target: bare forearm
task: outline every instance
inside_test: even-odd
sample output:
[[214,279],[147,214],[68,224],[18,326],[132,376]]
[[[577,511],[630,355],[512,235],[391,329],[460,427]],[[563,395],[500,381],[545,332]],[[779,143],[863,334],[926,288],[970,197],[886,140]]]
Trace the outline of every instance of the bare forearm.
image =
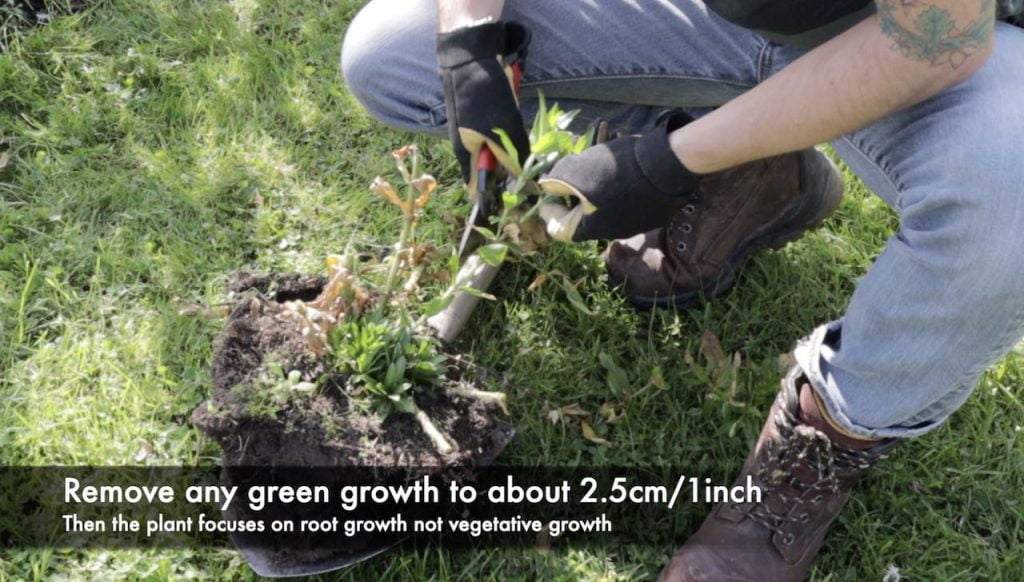
[[439,27],[439,32],[446,32],[490,18],[496,19],[500,17],[504,4],[504,0],[437,0]]
[[824,142],[865,126],[889,114],[926,99],[967,78],[984,63],[992,49],[992,0],[957,3],[933,0],[928,18],[949,17],[943,36],[930,29],[918,30],[928,24],[920,16],[929,6],[922,1],[909,8],[899,0],[879,1],[879,13],[803,56],[770,79],[704,117],[672,133],[670,144],[684,164],[695,172],[711,172]]

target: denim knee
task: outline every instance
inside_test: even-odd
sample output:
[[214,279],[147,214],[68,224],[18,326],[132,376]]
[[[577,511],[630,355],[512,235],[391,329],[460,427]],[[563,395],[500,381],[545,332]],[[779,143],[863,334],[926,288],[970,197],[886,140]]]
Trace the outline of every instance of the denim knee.
[[352,21],[343,39],[341,53],[341,70],[348,90],[371,115],[386,124],[399,129],[443,135],[446,121],[442,88],[436,60],[435,41],[436,21],[432,7],[433,2],[418,0],[374,0],[362,9]]
[[901,201],[901,228],[897,238],[915,250],[914,255],[919,261],[934,262],[934,266],[951,274],[950,283],[963,282],[964,299],[979,302],[974,308],[1012,309],[1024,304],[1024,260],[1019,259],[1024,248],[1024,167],[1005,156],[966,156],[975,163],[973,168],[948,168],[944,184],[905,193]]
[[935,428],[964,403],[985,370],[1024,336],[1024,262],[1019,258],[1024,245],[1024,170],[1016,145],[1024,128],[1024,108],[1015,100],[1014,75],[1004,79],[987,71],[985,76],[947,94],[866,129],[843,142],[847,157],[877,185],[893,187],[885,196],[898,208],[902,225],[855,290],[842,321],[818,329],[797,348],[797,359],[836,421],[852,432],[878,438],[917,436]]

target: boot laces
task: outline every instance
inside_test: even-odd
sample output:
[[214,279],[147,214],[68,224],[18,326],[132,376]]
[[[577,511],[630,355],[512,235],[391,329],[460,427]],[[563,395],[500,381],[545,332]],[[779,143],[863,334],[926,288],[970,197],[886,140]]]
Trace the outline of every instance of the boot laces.
[[793,512],[793,508],[800,505],[815,506],[823,502],[826,496],[837,494],[841,488],[840,475],[857,476],[888,455],[878,451],[850,449],[832,442],[824,433],[799,421],[791,411],[781,408],[774,421],[780,436],[765,443],[767,458],[758,469],[758,476],[763,485],[762,501],[753,505],[747,513],[749,517],[775,533],[784,534],[781,528],[786,522],[802,522],[809,514]]

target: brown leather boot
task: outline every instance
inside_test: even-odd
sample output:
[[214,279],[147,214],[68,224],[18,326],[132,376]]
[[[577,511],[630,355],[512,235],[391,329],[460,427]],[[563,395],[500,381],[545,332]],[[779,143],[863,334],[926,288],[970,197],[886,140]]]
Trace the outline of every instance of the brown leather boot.
[[672,305],[688,307],[725,292],[733,285],[737,272],[746,259],[756,251],[765,248],[779,248],[801,236],[806,230],[818,227],[840,205],[843,189],[842,175],[826,156],[812,148],[798,152],[757,161],[705,177],[693,200],[673,215],[668,226],[612,243],[604,253],[610,282],[619,287],[630,302],[641,308]]
[[802,581],[822,545],[828,528],[845,504],[856,481],[899,442],[896,438],[879,441],[861,440],[840,432],[826,420],[799,369],[795,369],[783,380],[782,387],[756,444],[735,483],[746,485],[748,476],[761,491],[761,501],[738,504],[720,503],[714,507],[699,529],[674,556],[658,579],[667,582]]

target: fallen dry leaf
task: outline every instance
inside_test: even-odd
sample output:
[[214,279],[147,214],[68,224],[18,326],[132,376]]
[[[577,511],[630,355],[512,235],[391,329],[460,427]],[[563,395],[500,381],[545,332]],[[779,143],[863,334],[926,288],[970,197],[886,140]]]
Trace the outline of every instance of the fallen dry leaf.
[[584,417],[589,416],[592,414],[581,407],[576,403],[571,404],[550,410],[546,414],[547,418],[554,424],[557,424],[558,422],[567,418],[576,417]]
[[726,360],[726,356],[719,340],[715,334],[709,330],[705,330],[701,333],[700,342],[700,346],[701,354],[716,368],[720,367]]
[[504,225],[503,231],[507,237],[511,240],[513,244],[520,244],[520,229],[518,225],[514,223]]
[[6,167],[9,163],[11,155],[9,151],[5,151],[0,154],[0,170]]
[[527,288],[527,292],[531,292],[535,290],[547,280],[547,274],[541,273],[531,282]]
[[535,216],[524,220],[522,210],[516,209],[510,212],[509,218],[512,222],[504,228],[505,234],[511,238],[519,248],[520,252],[528,255],[546,248],[550,245],[551,240],[547,233],[546,223]]
[[439,270],[432,271],[426,274],[423,278],[425,280],[431,280],[438,281],[442,283],[448,283],[451,279],[451,275],[450,271],[443,269],[437,269]]
[[191,304],[178,310],[178,315],[184,317],[190,317],[200,315],[207,317],[212,317],[216,315],[210,308],[205,305],[196,303],[197,304]]
[[599,409],[598,413],[604,420],[608,424],[615,424],[621,421],[625,415],[624,405],[622,403],[612,402],[605,402]]
[[612,448],[613,444],[607,440],[599,436],[586,421],[581,421],[581,428],[583,437],[587,440],[598,445]]
[[563,406],[558,409],[563,416],[590,416],[591,413],[580,407],[578,403],[575,403]]
[[138,443],[140,448],[133,456],[133,460],[138,463],[143,461],[154,453],[154,446],[148,441],[139,437],[136,442]]
[[411,249],[411,264],[414,266],[419,266],[425,262],[430,263],[436,253],[436,246],[430,243],[420,244],[416,244],[414,243]]

